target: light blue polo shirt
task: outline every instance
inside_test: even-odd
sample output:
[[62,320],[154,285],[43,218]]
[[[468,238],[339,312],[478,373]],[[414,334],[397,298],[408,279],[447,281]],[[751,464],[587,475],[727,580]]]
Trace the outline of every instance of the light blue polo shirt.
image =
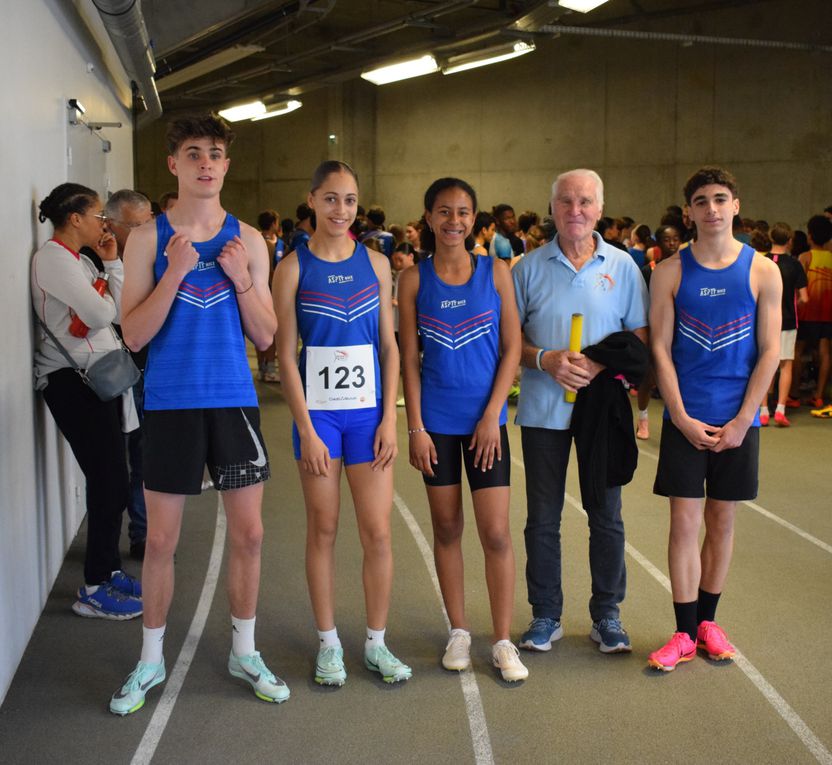
[[[646,327],[648,322],[648,293],[644,279],[630,254],[606,244],[598,233],[593,233],[597,247],[592,258],[577,272],[560,248],[557,235],[553,241],[535,250],[519,262],[513,271],[513,276],[521,326],[528,343],[549,350],[567,349],[569,345],[572,313],[583,313],[582,348],[596,343],[615,332]],[[545,372],[523,367],[520,397],[515,421],[517,425],[562,430],[569,429],[574,404],[564,401],[564,389]]]

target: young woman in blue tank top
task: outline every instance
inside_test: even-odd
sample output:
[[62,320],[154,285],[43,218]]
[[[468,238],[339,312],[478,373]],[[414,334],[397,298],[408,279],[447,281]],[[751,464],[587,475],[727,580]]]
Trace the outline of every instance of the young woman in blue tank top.
[[[314,679],[320,684],[341,686],[346,681],[343,654],[335,623],[334,588],[334,547],[338,521],[341,467],[343,463],[352,494],[364,553],[363,567],[368,629],[364,655],[365,665],[391,683],[409,679],[412,671],[386,648],[384,640],[393,576],[390,521],[393,495],[393,463],[396,456],[396,401],[399,361],[392,320],[392,281],[388,259],[351,240],[348,233],[356,214],[358,193],[357,176],[345,162],[326,161],[314,173],[307,202],[316,214],[317,227],[310,240],[284,258],[275,273],[273,291],[278,320],[278,353],[284,391],[294,419],[293,443],[307,510],[306,573],[319,640]],[[298,338],[303,342],[299,360],[297,354]]]
[[[529,675],[509,637],[513,605],[515,565],[509,525],[509,448],[506,430],[506,399],[520,359],[521,334],[510,271],[505,263],[472,254],[471,233],[476,215],[476,194],[469,184],[453,177],[436,180],[425,193],[425,221],[422,245],[432,256],[402,273],[399,283],[399,337],[401,342],[411,464],[423,473],[433,522],[435,563],[451,630],[442,663],[446,669],[461,671],[470,667],[470,635],[465,615],[463,586],[461,466],[464,461],[473,501],[475,518],[485,557],[486,576],[494,628],[493,662],[507,681],[523,680]],[[418,334],[425,345],[420,366]]]

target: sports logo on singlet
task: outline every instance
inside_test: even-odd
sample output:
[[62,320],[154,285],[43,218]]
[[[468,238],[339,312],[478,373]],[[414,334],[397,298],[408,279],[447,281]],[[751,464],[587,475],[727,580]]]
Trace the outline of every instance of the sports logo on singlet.
[[747,314],[724,324],[712,327],[701,321],[687,312],[677,308],[679,315],[679,319],[677,327],[679,334],[695,343],[710,352],[716,352],[726,347],[742,341],[751,336],[753,332],[754,314]]
[[[191,271],[200,271],[215,269],[217,265],[216,261],[212,260],[205,261],[199,260],[193,267]],[[170,258],[166,250],[162,252],[165,258]]]
[[200,288],[185,282],[181,283],[176,295],[176,299],[202,309],[209,309],[231,297],[231,283],[227,278],[205,288]]
[[418,318],[419,328],[425,342],[432,341],[444,346],[452,350],[457,350],[481,337],[496,331],[496,312],[492,309],[457,324],[451,324],[421,313]]
[[[300,310],[304,313],[322,315],[346,323],[350,323],[379,306],[379,284],[375,282],[357,293],[345,298],[340,298],[330,294],[311,291],[300,291],[299,296],[299,302]],[[351,281],[352,277],[346,280]]]

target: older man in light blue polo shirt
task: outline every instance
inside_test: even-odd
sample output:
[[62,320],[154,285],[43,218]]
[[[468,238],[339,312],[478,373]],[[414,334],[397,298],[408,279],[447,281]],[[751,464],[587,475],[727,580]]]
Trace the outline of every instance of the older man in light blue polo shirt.
[[[525,529],[527,589],[533,618],[519,645],[524,649],[550,651],[552,641],[562,638],[562,607],[560,526],[571,440],[570,423],[574,404],[565,401],[565,391],[576,391],[589,384],[602,367],[579,352],[569,352],[572,313],[583,313],[582,348],[599,342],[614,332],[631,331],[647,343],[648,294],[643,277],[629,254],[607,245],[594,229],[603,209],[603,183],[595,171],[580,169],[559,175],[552,188],[552,210],[558,233],[553,241],[529,254],[512,272],[523,335],[523,376],[516,421],[521,427],[527,491],[527,523]],[[625,595],[624,529],[621,514],[621,486],[607,488],[603,509],[588,510],[592,591],[589,608],[593,624],[590,635],[604,654],[631,650],[629,638],[620,621],[619,606]]]

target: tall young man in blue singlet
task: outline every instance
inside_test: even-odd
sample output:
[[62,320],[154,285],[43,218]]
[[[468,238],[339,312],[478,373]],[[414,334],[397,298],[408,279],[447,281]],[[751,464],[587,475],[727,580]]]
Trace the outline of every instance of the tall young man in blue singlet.
[[224,211],[219,196],[230,163],[226,153],[234,137],[225,121],[211,114],[173,120],[167,134],[169,171],[177,177],[179,198],[175,208],[131,233],[125,252],[125,288],[122,295],[122,324],[125,342],[134,351],[150,344],[145,376],[144,475],[148,530],[143,571],[144,628],[141,660],[110,702],[110,712],[122,715],[137,711],[144,703],[146,691],[166,679],[162,643],[174,582],[173,558],[179,536],[186,496],[199,494],[206,463],[216,488],[223,493],[229,538],[228,587],[232,624],[232,648],[228,663],[229,673],[248,682],[261,700],[280,703],[289,697],[289,688],[267,668],[254,645],[254,622],[259,587],[263,483],[270,473],[259,425],[258,404],[246,356],[244,332],[261,351],[272,343],[277,326],[268,286],[269,264],[265,241],[257,231]]
[[[677,629],[668,643],[648,656],[648,665],[666,672],[695,657],[698,647],[713,660],[731,659],[736,651],[715,621],[716,607],[726,579],[732,555],[734,520],[737,502],[757,497],[759,440],[758,405],[778,364],[782,281],[775,264],[732,236],[732,221],[740,207],[734,176],[719,167],[705,167],[696,172],[685,185],[684,194],[698,236],[690,246],[657,265],[651,280],[650,333],[659,387],[666,406],[654,492],[670,499],[669,567]],[[700,552],[698,537],[703,514],[706,531]]]

